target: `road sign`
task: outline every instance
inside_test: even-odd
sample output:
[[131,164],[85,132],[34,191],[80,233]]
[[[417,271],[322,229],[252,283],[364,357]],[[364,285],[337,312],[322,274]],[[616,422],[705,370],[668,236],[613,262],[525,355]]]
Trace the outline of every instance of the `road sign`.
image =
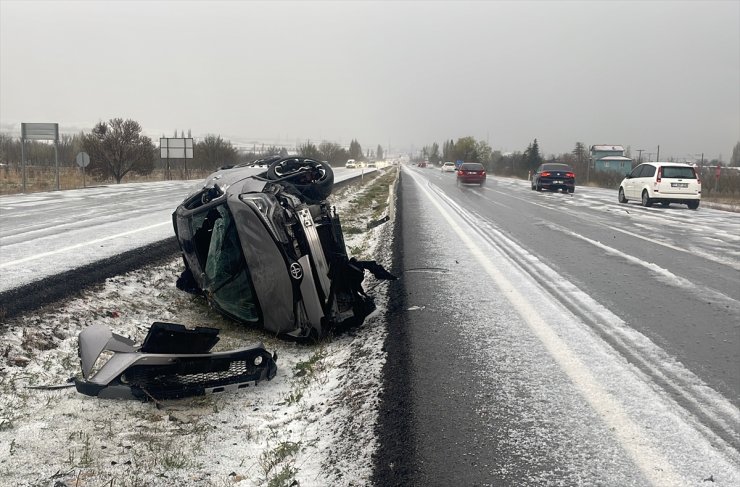
[[90,158],[89,156],[86,152],[82,151],[84,152],[79,152],[76,157],[76,163],[82,168],[83,168],[87,167],[90,163]]

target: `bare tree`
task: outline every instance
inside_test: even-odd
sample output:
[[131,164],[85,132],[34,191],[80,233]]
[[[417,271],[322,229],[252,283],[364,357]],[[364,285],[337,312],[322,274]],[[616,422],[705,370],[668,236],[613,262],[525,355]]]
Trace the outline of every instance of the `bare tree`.
[[91,160],[90,171],[102,177],[113,177],[119,184],[124,176],[130,172],[141,174],[149,174],[153,169],[155,154],[155,147],[148,137],[141,135],[142,129],[138,122],[130,119],[115,118],[107,122],[99,122],[93,129],[91,133],[83,136],[82,144],[83,148],[89,155]]

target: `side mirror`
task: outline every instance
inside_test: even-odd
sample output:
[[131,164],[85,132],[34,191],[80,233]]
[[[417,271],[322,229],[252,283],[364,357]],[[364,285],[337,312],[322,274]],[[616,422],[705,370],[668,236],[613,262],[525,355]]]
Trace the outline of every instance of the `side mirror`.
[[631,179],[631,173],[627,173],[625,176],[626,179]]

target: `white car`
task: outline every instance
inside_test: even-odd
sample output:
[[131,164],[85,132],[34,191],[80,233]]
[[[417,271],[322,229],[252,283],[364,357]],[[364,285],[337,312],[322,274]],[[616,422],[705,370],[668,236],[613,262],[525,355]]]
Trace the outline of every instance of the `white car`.
[[701,195],[701,181],[694,167],[688,164],[667,162],[647,162],[639,165],[630,172],[620,184],[617,200],[621,203],[627,203],[631,198],[640,201],[644,207],[648,207],[655,203],[659,203],[666,207],[673,203],[685,204],[691,209],[697,209],[700,203]]
[[345,168],[356,168],[357,166],[357,164],[355,160],[353,159],[349,159],[346,163]]
[[443,172],[455,172],[455,163],[453,162],[446,162],[442,165],[441,170]]

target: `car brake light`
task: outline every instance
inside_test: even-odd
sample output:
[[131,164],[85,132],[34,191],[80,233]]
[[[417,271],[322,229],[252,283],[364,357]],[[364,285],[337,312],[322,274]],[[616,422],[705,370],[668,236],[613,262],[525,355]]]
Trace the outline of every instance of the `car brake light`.
[[575,178],[575,174],[572,172],[567,172],[566,174],[566,178]]
[[462,170],[458,170],[457,173],[459,175],[463,175],[463,171]]
[[540,174],[542,175],[540,176],[545,177],[549,177],[551,173],[549,172],[544,172]]
[[659,167],[658,170],[657,177],[657,181],[655,181],[659,183],[661,182],[662,174],[662,167]]

